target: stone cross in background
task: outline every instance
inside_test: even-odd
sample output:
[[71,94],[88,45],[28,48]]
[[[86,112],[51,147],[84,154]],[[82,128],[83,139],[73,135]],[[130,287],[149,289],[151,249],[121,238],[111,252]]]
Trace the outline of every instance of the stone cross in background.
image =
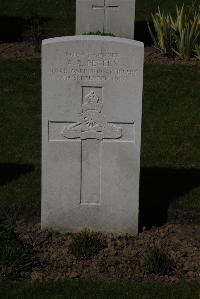
[[99,6],[98,4],[95,5],[94,3],[92,6],[93,10],[101,10],[101,14],[103,14],[102,32],[104,33],[108,32],[112,32],[110,31],[108,31],[109,25],[109,20],[110,16],[112,13],[116,14],[116,12],[110,12],[110,9],[119,9],[119,5],[112,5],[106,0],[104,0],[102,4],[100,2]]
[[133,39],[134,37],[134,30],[135,8],[135,0],[76,0],[76,34],[90,33],[91,32],[95,33],[99,31],[103,33],[111,33],[118,37],[123,37]]
[[95,36],[76,36],[56,38],[43,41],[42,52],[42,167],[42,227],[62,231],[76,232],[86,228],[95,231],[137,234],[138,229],[140,156],[142,102],[143,68],[143,44],[132,40],[109,37]]

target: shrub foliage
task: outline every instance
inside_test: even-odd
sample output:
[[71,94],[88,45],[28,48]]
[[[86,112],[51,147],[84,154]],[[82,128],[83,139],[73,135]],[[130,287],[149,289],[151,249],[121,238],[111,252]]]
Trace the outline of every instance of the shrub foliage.
[[0,280],[7,279],[17,279],[21,278],[22,274],[30,272],[34,266],[38,265],[38,259],[34,250],[25,246],[21,240],[19,234],[16,229],[16,224],[9,220],[13,220],[15,218],[9,219],[0,219]]
[[152,273],[162,275],[167,275],[169,274],[175,269],[173,261],[172,261],[164,250],[156,246],[152,247],[154,248],[151,248],[146,257],[146,261],[145,262],[148,273]]
[[176,5],[176,12],[174,16],[172,14],[161,11],[159,7],[157,12],[152,15],[153,24],[155,29],[155,36],[149,25],[149,29],[154,42],[156,48],[158,48],[163,55],[177,56],[181,59],[188,59],[194,56],[200,59],[200,5],[193,2],[191,7],[187,7],[183,4],[180,8]]

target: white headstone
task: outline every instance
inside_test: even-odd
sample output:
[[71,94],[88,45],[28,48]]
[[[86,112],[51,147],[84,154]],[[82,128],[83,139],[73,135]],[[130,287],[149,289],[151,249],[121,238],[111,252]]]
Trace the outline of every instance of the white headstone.
[[141,126],[143,73],[143,44],[135,41],[118,38],[95,36],[76,36],[49,39],[43,41],[42,52],[42,154],[42,226],[60,231],[76,232],[86,228],[95,231],[136,234],[138,230],[139,186]]
[[103,33],[111,33],[118,37],[123,37],[133,39],[134,37],[134,30],[135,8],[135,0],[76,0],[76,35],[87,33],[99,31]]

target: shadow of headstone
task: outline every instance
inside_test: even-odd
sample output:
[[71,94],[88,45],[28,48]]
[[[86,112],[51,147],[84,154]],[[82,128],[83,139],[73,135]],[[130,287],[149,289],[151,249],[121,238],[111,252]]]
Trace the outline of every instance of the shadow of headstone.
[[180,196],[189,193],[193,189],[200,186],[200,169],[183,169],[161,168],[141,168],[140,187],[140,204],[139,223],[140,231],[144,225],[147,229],[153,226],[158,226],[162,225],[167,222],[168,210],[169,204]]
[[7,163],[0,163],[0,186],[3,186],[7,184],[11,181],[16,179],[21,176],[26,174],[27,173],[34,171],[34,166],[29,164],[8,163]]

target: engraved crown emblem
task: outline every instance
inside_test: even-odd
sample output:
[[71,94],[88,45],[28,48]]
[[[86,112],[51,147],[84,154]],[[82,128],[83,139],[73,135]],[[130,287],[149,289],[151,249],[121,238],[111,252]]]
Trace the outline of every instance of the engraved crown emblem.
[[82,106],[82,111],[84,112],[90,110],[96,110],[100,113],[102,109],[103,104],[100,101],[99,97],[95,94],[94,90],[91,90],[89,94],[85,96],[86,101]]
[[82,139],[96,139],[100,140],[105,139],[116,139],[122,137],[122,129],[106,122],[104,116],[101,112],[103,105],[102,99],[97,96],[93,89],[90,89],[90,92],[84,97],[84,101],[85,101],[82,105],[82,111],[79,124],[77,123],[64,127],[61,133],[65,138],[72,139],[80,138]]

